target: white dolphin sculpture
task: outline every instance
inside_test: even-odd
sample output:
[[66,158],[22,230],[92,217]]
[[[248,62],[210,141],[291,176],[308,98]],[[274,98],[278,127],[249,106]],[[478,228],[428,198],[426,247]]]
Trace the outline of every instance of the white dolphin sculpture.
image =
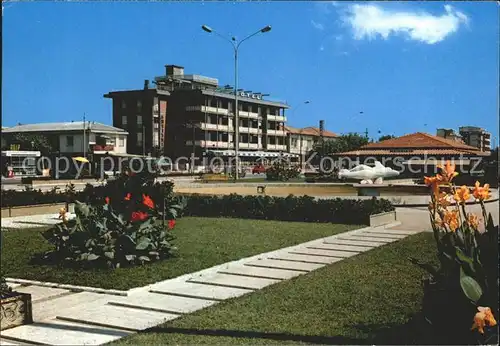
[[383,184],[383,178],[398,176],[399,172],[396,171],[391,168],[383,166],[379,161],[375,161],[375,166],[371,167],[366,165],[360,165],[354,168],[349,170],[345,169],[340,170],[337,177],[342,178],[357,179],[361,180],[361,184]]

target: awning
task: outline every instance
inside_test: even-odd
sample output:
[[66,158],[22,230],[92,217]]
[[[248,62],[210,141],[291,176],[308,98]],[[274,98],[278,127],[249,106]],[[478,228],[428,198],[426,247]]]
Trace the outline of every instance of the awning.
[[5,151],[2,151],[2,156],[12,157],[16,156],[25,157],[33,156],[34,157],[40,157],[41,153],[40,151],[22,151],[9,150]]
[[134,158],[132,157],[143,158],[151,158],[150,156],[140,155],[124,153],[107,152],[109,156],[122,157],[127,157]]
[[[275,152],[253,151],[239,151],[239,153],[238,153],[240,157],[257,157],[255,158],[263,157],[267,158],[276,157],[296,157],[300,156],[297,154],[283,153]],[[221,156],[230,157],[235,156],[235,151],[233,150],[211,150],[213,151],[208,151],[208,153],[212,153],[217,156]]]
[[73,157],[73,160],[84,163],[89,163],[89,160],[87,158],[83,157]]

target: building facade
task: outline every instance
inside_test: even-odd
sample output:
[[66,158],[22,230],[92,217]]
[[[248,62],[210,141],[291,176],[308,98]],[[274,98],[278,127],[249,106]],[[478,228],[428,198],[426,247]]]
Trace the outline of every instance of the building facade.
[[464,126],[459,128],[459,132],[463,139],[465,143],[469,145],[477,148],[482,151],[486,152],[491,150],[491,137],[490,133],[483,129],[479,127],[468,126]]
[[[231,157],[235,155],[235,90],[230,86],[219,87],[217,79],[198,75],[186,75],[182,66],[166,65],[165,76],[155,77],[155,88],[150,88],[147,82],[143,90],[111,92],[103,96],[113,99],[113,125],[125,129],[129,132],[129,153],[151,153],[155,156],[154,148],[157,143],[162,154],[174,158],[182,157],[214,155]],[[267,95],[239,89],[236,93],[238,97],[239,131],[239,153],[242,159],[256,157],[275,157],[287,151],[287,133],[284,125],[286,121],[285,110],[289,107],[284,103],[264,99]],[[155,117],[155,110],[159,110],[158,121]],[[129,103],[133,109],[127,108]]]
[[437,129],[437,136],[440,137],[451,140],[461,143],[464,143],[463,139],[461,135],[456,133],[455,130],[451,129],[447,129],[441,128],[442,129]]
[[[126,153],[127,141],[127,132],[122,129],[99,123],[78,121],[76,122],[50,123],[24,124],[15,126],[2,130],[2,135],[5,139],[7,145],[16,145],[16,134],[37,135],[41,134],[47,137],[52,149],[52,153],[43,153],[46,154],[56,154],[62,156],[71,156],[92,154],[99,155],[107,154],[119,156]],[[17,150],[30,150],[33,148],[27,148],[17,147]]]
[[[313,127],[297,128],[286,126],[287,136],[287,149],[289,153],[301,156],[307,155],[310,151],[314,149],[316,145],[320,142],[321,137],[321,133],[319,128]],[[323,129],[323,135],[324,140],[333,140],[338,136],[334,133]]]

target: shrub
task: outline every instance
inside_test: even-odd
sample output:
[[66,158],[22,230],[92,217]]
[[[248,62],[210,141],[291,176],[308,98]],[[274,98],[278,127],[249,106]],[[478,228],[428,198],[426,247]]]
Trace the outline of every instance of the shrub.
[[289,221],[342,223],[351,224],[369,224],[369,215],[395,210],[389,200],[374,198],[370,200],[351,200],[338,198],[334,199],[323,199],[317,200],[309,196],[301,196],[297,197],[292,195],[285,197],[257,196],[243,196],[235,194],[223,196],[201,195],[189,195],[182,215],[205,217],[226,217]]
[[273,181],[286,181],[300,177],[300,167],[296,166],[297,167],[291,167],[287,164],[283,162],[275,162],[271,167],[267,168],[266,173],[266,180]]
[[8,297],[11,293],[12,291],[11,287],[8,286],[3,273],[0,273],[0,298]]
[[[140,175],[134,177],[126,176],[121,177],[104,188],[94,188],[87,187],[87,203],[76,201],[75,209],[76,219],[63,222],[41,234],[56,248],[52,251],[45,253],[45,257],[57,262],[78,262],[84,265],[99,266],[106,265],[117,268],[125,265],[142,264],[166,258],[172,254],[173,248],[172,243],[173,237],[169,230],[175,226],[175,220],[180,209],[181,205],[173,205],[170,200],[164,205],[164,199],[159,197],[161,193],[166,193],[167,185],[163,185],[163,189],[158,189],[155,183],[147,177]],[[160,224],[157,220],[160,214],[159,207],[165,207],[165,211],[169,226]]]

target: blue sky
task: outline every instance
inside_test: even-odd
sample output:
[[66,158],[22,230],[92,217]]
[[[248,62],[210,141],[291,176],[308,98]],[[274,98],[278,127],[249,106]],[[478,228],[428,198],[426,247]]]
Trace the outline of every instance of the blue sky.
[[[144,80],[163,74],[165,64],[183,65],[187,74],[198,74],[218,78],[221,85],[233,83],[233,55],[229,43],[200,29],[204,23],[221,33],[241,38],[267,25],[272,25],[272,30],[246,41],[240,48],[239,86],[247,90],[260,91],[290,104],[289,124],[293,126],[315,126],[323,118],[327,129],[339,133],[368,130],[370,135],[376,137],[378,133],[399,135],[419,131],[434,133],[437,127],[457,128],[462,125],[482,126],[498,136],[499,27],[498,6],[495,2],[464,3],[460,2],[363,3],[327,2],[204,2],[17,2],[4,4],[3,23],[3,126],[11,126],[20,123],[80,120],[85,111],[89,120],[111,123],[111,101],[101,96],[109,91],[142,88]],[[305,99],[312,102],[297,108]]]

